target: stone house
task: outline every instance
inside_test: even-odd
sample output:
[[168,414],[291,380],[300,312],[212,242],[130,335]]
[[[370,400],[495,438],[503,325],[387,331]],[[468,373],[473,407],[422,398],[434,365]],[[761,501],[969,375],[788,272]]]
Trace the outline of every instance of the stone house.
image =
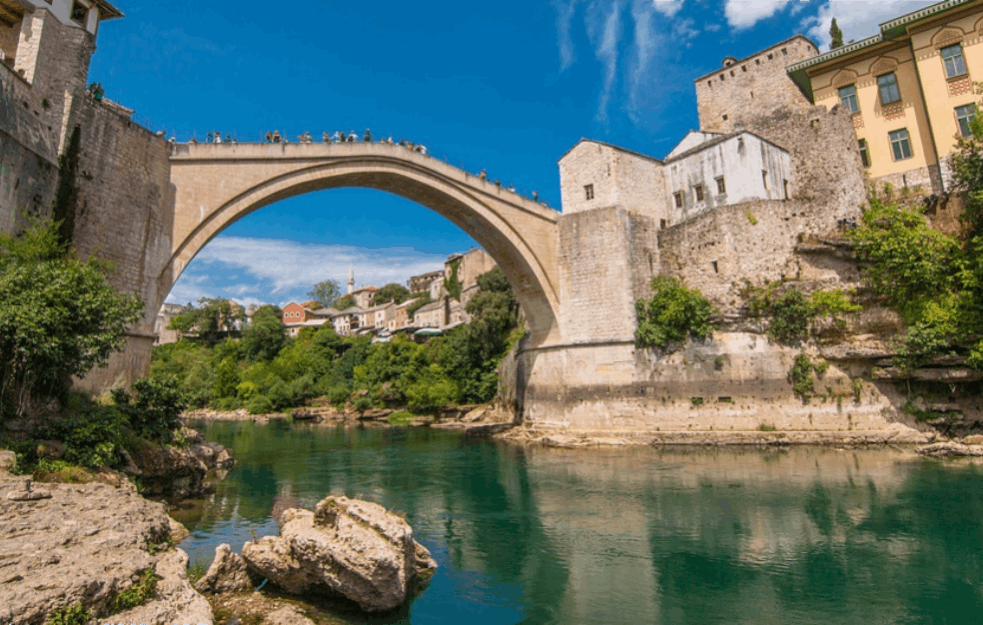
[[955,151],[959,137],[969,136],[969,120],[975,118],[978,99],[973,82],[983,80],[983,0],[947,0],[883,23],[873,36],[821,54],[815,54],[788,67],[788,75],[801,89],[810,102],[831,108],[840,107],[852,114],[854,128],[863,163],[872,179],[889,183],[898,188],[920,185],[937,193],[945,192],[950,185],[947,157]]
[[392,333],[410,327],[412,320],[408,314],[408,309],[418,300],[412,299],[395,306],[393,318],[388,323],[388,330]]
[[362,309],[354,306],[331,315],[331,322],[336,333],[341,336],[348,336],[357,331],[360,327],[360,320]]
[[435,297],[433,290],[435,283],[439,289],[443,282],[444,276],[444,272],[439,270],[415,276],[410,277],[407,283],[407,287],[410,293],[422,293],[426,292],[431,293],[431,298]]
[[159,310],[155,324],[154,332],[156,336],[155,345],[163,345],[177,342],[181,337],[181,332],[169,328],[170,321],[183,310],[183,305],[166,303]]
[[367,308],[372,307],[377,287],[369,286],[352,291],[350,294],[353,298],[355,306],[359,308]]
[[395,318],[395,313],[396,305],[391,302],[361,310],[359,314],[359,331],[362,332],[372,330],[376,331],[388,328],[390,321]]
[[416,311],[413,317],[413,326],[420,328],[440,328],[445,327],[447,318],[445,312],[446,306],[442,297],[440,300],[426,304]]

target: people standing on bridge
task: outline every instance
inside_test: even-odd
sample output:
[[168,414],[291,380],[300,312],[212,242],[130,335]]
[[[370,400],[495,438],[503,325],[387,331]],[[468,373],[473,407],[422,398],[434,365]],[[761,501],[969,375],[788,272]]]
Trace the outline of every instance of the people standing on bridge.
[[350,130],[348,136],[347,140],[349,143],[353,143],[357,141],[357,136],[353,130]]
[[534,190],[533,192],[532,190],[532,198],[534,202],[538,201],[539,200],[539,196],[538,192]]
[[401,138],[400,139],[398,142],[398,145],[401,146],[405,147],[406,145],[406,143],[405,139]]
[[387,143],[390,145],[394,145],[394,141],[392,136],[390,136],[389,138],[388,136]]
[[487,173],[485,169],[484,168],[480,171],[479,175],[479,179],[483,181],[487,179]]
[[369,128],[366,128],[365,132],[363,134],[363,142],[368,143],[372,142],[372,136],[371,132]]
[[331,138],[332,142],[337,143],[341,142],[342,141],[342,137],[340,132],[336,130],[332,136]]
[[329,143],[331,140],[329,133],[327,131],[323,131],[322,136],[322,142],[325,143]]
[[516,189],[513,184],[510,184],[508,188],[508,191],[515,193],[516,191]]
[[208,143],[212,143],[214,139],[213,133],[209,131],[206,135],[206,138]]
[[227,143],[231,143],[236,144],[237,142],[230,134],[226,134],[225,141]]
[[428,152],[426,146],[422,144],[420,144],[416,146],[416,151],[426,156]]
[[272,143],[273,139],[272,138],[272,134],[269,130],[265,135],[265,139],[267,143]]
[[280,134],[278,130],[274,130],[273,133],[272,137],[273,143],[279,143],[281,142],[281,138]]
[[222,144],[222,139],[220,133],[216,131],[214,137],[214,142],[218,144]]
[[313,143],[312,137],[309,131],[306,131],[297,138],[302,143]]

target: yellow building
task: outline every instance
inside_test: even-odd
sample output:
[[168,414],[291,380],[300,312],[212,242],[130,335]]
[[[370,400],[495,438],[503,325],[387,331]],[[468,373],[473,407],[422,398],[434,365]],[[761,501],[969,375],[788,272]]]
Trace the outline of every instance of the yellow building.
[[920,186],[926,191],[943,192],[950,186],[947,158],[953,152],[959,135],[967,135],[980,96],[975,93],[973,81],[983,81],[983,0],[947,0],[881,24],[878,34],[791,65],[787,70],[790,76],[815,104],[823,104],[830,108],[839,105],[853,111],[853,120],[864,164],[873,180],[890,183],[897,188]]

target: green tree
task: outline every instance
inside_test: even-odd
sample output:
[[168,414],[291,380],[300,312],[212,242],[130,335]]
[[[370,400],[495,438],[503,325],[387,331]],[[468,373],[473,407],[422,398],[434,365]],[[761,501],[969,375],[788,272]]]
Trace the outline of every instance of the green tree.
[[[966,205],[962,218],[966,231],[967,240],[983,234],[983,117],[977,114],[970,124],[970,136],[958,138],[957,147],[949,162],[953,173],[954,190],[966,192]],[[983,89],[983,85],[979,85],[977,90]]]
[[324,308],[328,307],[339,298],[341,291],[337,281],[329,279],[318,283],[314,285],[312,290],[307,293],[307,296]]
[[635,303],[638,326],[635,336],[637,346],[642,347],[656,347],[666,350],[671,344],[683,342],[689,338],[705,339],[712,331],[711,317],[713,313],[712,305],[699,291],[687,289],[680,281],[674,278],[660,275],[653,278],[651,284],[653,295],[649,301],[642,300]]
[[842,31],[838,26],[836,18],[833,18],[829,32],[831,39],[830,50],[841,48],[844,44]]
[[216,398],[234,397],[240,381],[239,369],[236,360],[232,357],[226,357],[220,363],[216,369],[215,380],[213,386],[213,396]]
[[375,305],[385,304],[391,302],[398,304],[402,303],[407,300],[410,294],[407,288],[397,283],[389,283],[377,290],[373,301]]
[[240,344],[243,353],[250,361],[269,361],[277,356],[286,342],[286,331],[281,320],[282,312],[278,307],[271,305],[265,305],[257,309],[253,314],[250,325],[244,330]]
[[111,266],[92,257],[83,262],[59,243],[57,222],[34,221],[20,234],[0,233],[0,405],[18,415],[24,414],[34,400],[56,399],[64,401],[71,386],[71,376],[83,376],[92,368],[104,365],[112,353],[121,349],[124,343],[123,333],[127,325],[138,320],[143,306],[137,296],[121,294],[107,282]]
[[444,279],[444,287],[448,295],[459,302],[460,300],[462,289],[462,284],[458,275],[461,262],[460,257],[450,263],[450,276]]
[[342,311],[355,306],[355,301],[352,295],[348,294],[339,298],[334,302],[333,306],[338,310]]
[[412,319],[416,312],[421,308],[432,301],[429,292],[411,294],[408,299],[412,299],[413,303],[407,306],[407,315],[409,319]]
[[201,298],[197,307],[189,303],[182,311],[171,320],[170,328],[186,333],[196,332],[201,340],[209,345],[214,345],[224,338],[236,333],[238,328],[245,319],[244,312],[241,307],[228,300],[217,298]]
[[862,262],[866,280],[875,294],[884,298],[888,305],[898,310],[909,323],[916,319],[925,303],[947,292],[953,287],[958,248],[958,244],[952,237],[930,228],[924,216],[918,212],[871,200],[870,208],[864,212],[861,226],[850,233]]

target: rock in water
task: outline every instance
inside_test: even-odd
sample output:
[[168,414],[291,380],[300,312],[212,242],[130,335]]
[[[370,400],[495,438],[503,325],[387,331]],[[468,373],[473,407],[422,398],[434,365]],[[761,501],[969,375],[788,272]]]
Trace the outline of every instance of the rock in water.
[[413,531],[405,520],[375,503],[341,497],[329,496],[317,504],[315,511],[288,509],[281,517],[279,537],[268,536],[245,544],[241,555],[250,568],[287,592],[297,594],[316,592],[325,588],[351,599],[365,611],[386,611],[400,606],[416,591],[426,585],[437,566],[427,550],[413,539]]
[[193,586],[200,592],[222,593],[237,592],[247,592],[253,590],[254,586],[253,581],[250,577],[246,564],[240,556],[232,553],[229,544],[220,544],[216,549],[215,558],[204,576]]

